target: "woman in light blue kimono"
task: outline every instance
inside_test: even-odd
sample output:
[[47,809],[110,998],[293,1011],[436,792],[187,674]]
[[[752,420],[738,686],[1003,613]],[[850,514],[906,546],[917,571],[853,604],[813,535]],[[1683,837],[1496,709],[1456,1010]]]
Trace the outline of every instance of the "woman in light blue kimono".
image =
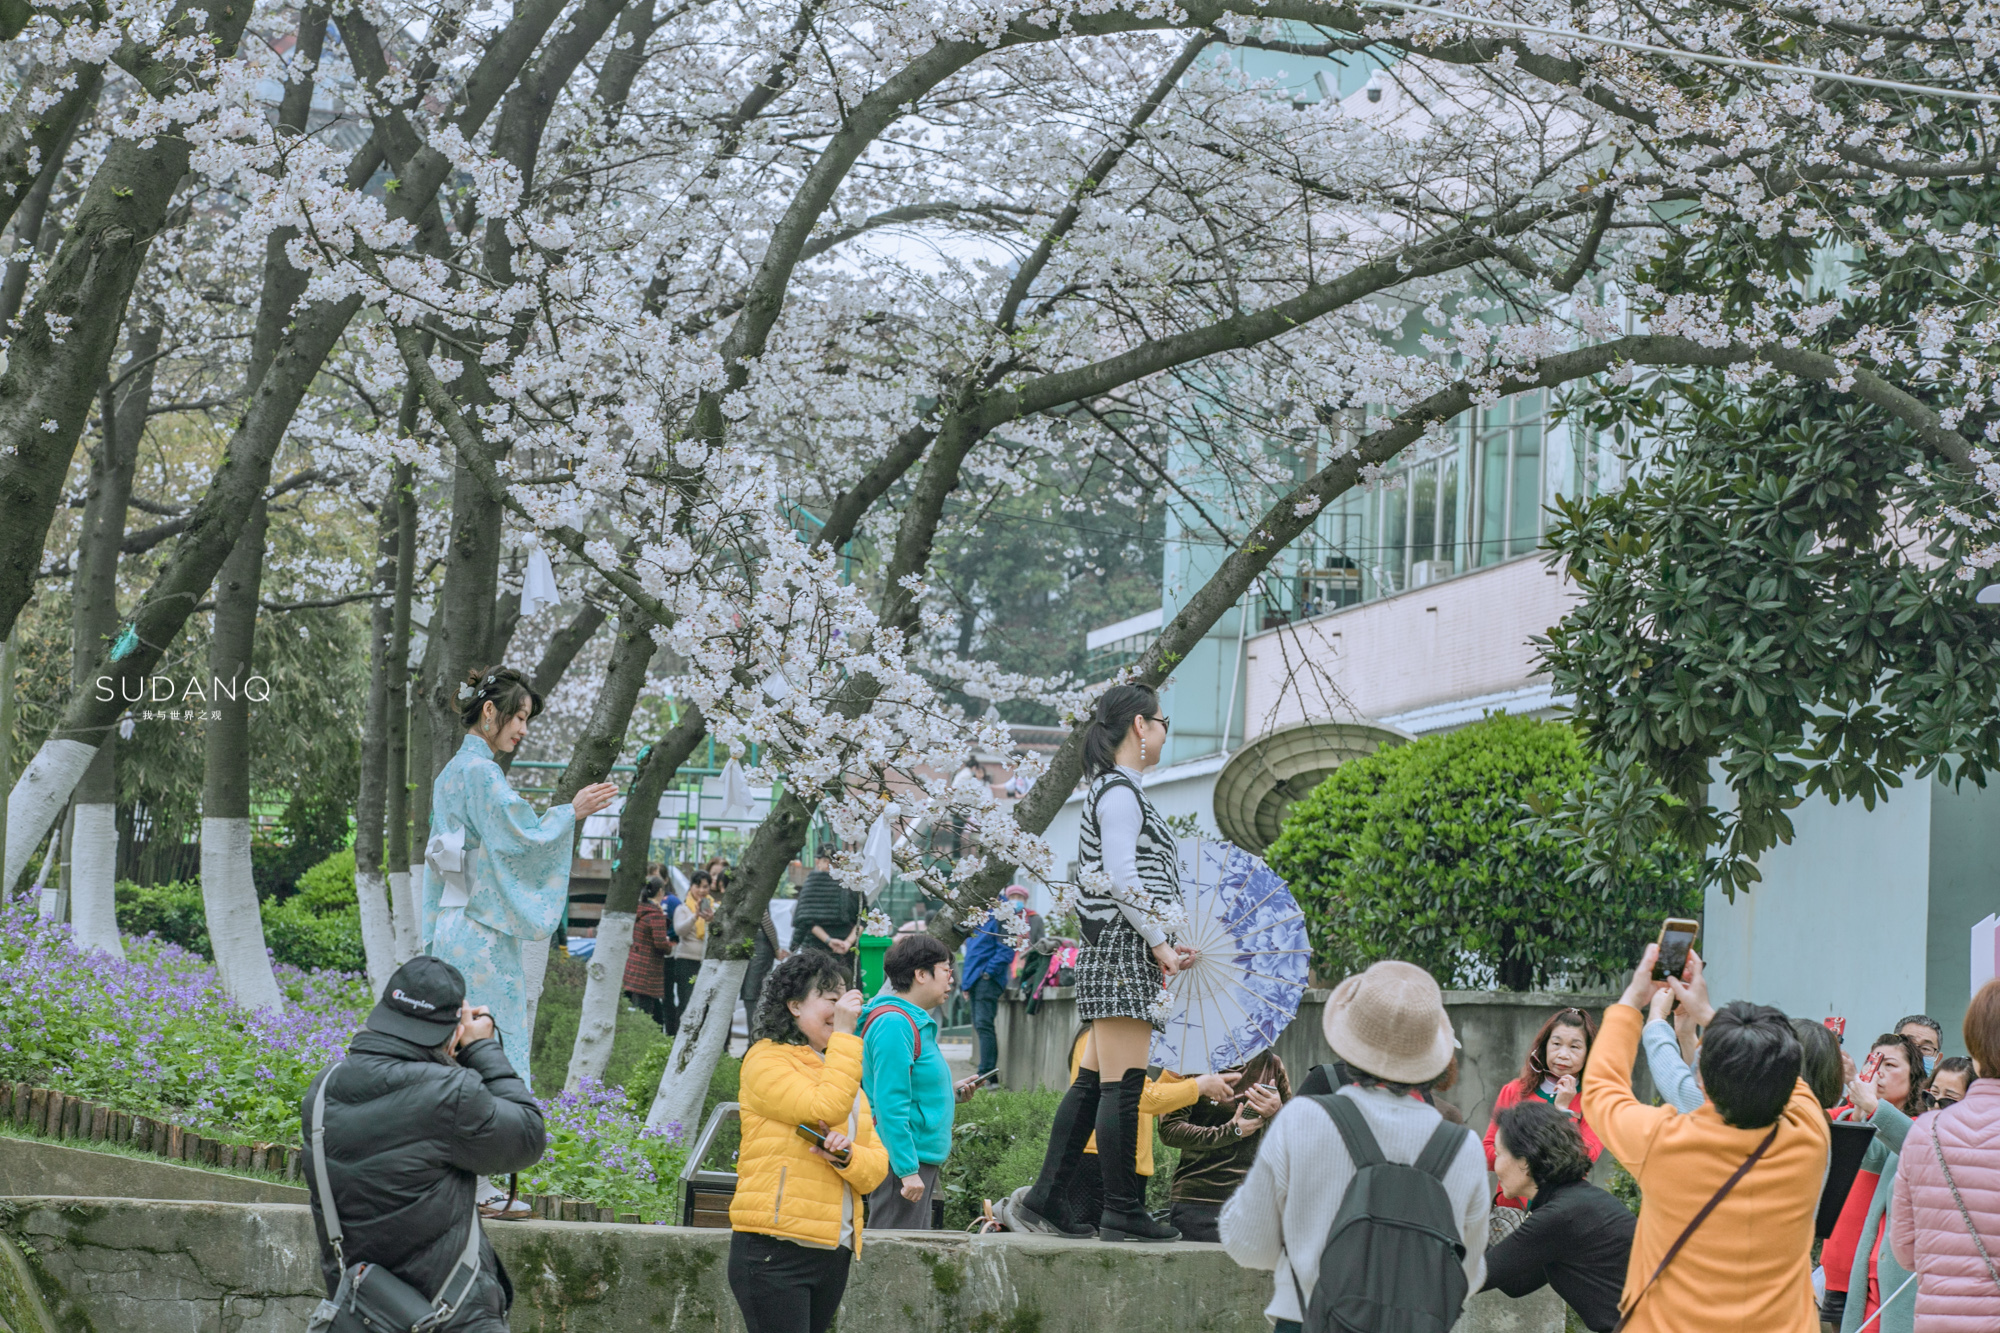
[[519,672],[496,666],[471,673],[461,693],[465,740],[434,782],[422,910],[423,950],[457,967],[465,979],[467,1004],[490,1012],[503,1043],[526,1080],[532,1035],[527,1029],[530,1002],[522,958],[522,943],[549,938],[565,913],[576,822],[603,809],[616,794],[615,785],[603,782],[580,790],[569,805],[555,806],[540,816],[509,784],[495,757],[518,746],[530,719],[541,710],[542,701]]

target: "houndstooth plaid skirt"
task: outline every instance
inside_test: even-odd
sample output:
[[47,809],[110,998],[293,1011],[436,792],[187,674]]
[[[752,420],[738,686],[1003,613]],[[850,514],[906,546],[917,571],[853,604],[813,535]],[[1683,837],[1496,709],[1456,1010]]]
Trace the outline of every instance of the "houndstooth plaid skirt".
[[1105,925],[1096,944],[1085,944],[1079,952],[1075,976],[1078,1021],[1087,1022],[1102,1018],[1132,1018],[1148,1021],[1157,1029],[1164,1029],[1163,1017],[1154,1013],[1162,986],[1161,970],[1144,941],[1122,915]]

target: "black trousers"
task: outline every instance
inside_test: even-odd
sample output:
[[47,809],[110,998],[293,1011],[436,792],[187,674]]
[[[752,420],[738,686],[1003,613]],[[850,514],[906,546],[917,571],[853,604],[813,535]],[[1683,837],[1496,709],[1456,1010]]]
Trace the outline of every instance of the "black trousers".
[[1219,1244],[1219,1217],[1221,1205],[1209,1203],[1174,1201],[1170,1208],[1170,1223],[1181,1232],[1184,1241]]
[[697,959],[670,958],[666,960],[666,983],[663,1004],[663,1029],[670,1035],[678,1034],[685,1009],[691,997],[702,963]]
[[834,1321],[848,1281],[852,1252],[848,1247],[823,1251],[759,1233],[733,1232],[727,1267],[728,1281],[749,1333],[826,1333]]
[[634,1006],[664,1027],[664,1000],[660,997],[649,996],[627,990],[623,993]]
[[741,997],[744,1003],[747,1022],[754,1024],[764,984],[776,963],[775,951],[760,930],[754,947],[753,956],[743,982]]

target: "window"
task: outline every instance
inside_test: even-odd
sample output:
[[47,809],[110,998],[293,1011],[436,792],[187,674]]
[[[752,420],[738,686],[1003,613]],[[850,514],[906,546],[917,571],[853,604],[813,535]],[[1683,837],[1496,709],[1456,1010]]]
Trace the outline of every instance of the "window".
[[1296,571],[1284,592],[1291,606],[1266,609],[1266,619],[1315,615],[1433,583],[1455,574],[1525,555],[1537,549],[1553,490],[1569,488],[1587,460],[1561,457],[1562,467],[1550,468],[1550,456],[1568,449],[1568,431],[1548,426],[1545,395],[1536,391],[1464,415],[1447,427],[1445,439],[1368,490],[1353,490],[1328,507],[1298,549]]

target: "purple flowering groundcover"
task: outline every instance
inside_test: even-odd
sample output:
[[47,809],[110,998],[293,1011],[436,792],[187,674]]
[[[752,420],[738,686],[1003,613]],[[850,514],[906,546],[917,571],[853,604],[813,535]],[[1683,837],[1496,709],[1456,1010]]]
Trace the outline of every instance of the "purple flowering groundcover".
[[[31,897],[0,905],[0,1078],[48,1086],[118,1110],[170,1120],[223,1138],[293,1144],[299,1141],[299,1103],[316,1073],[341,1056],[373,1003],[364,975],[276,965],[287,1007],[282,1014],[246,1009],[228,997],[208,959],[150,935],[125,939],[126,959],[77,952],[68,927],[40,920]],[[550,1145],[541,1162],[521,1179],[522,1192],[567,1196],[636,1213],[649,1221],[676,1220],[677,1177],[686,1152],[679,1126],[648,1130],[622,1090],[586,1080],[582,1087],[545,1102]]]

